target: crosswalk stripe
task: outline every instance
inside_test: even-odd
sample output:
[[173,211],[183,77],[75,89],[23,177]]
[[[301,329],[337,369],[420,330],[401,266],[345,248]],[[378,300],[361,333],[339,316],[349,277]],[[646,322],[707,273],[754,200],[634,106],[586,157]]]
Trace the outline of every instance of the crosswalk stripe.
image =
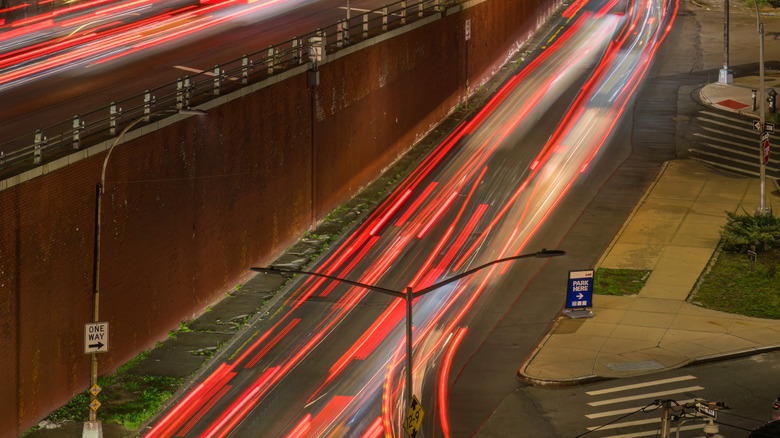
[[[718,162],[706,159],[699,157],[691,157],[691,159],[698,161],[717,168],[726,169],[733,172],[738,173],[752,175],[757,177],[759,176],[759,172],[754,171],[733,166],[729,166]],[[713,155],[712,153],[708,155]]]
[[591,431],[598,429],[601,430],[606,430],[632,426],[643,425],[657,423],[661,423],[661,417],[658,418],[654,418],[642,420],[638,420],[611,424],[600,426],[588,427],[587,429]]
[[627,385],[592,391],[586,392],[587,395],[598,395],[634,389],[639,388],[683,381],[694,379],[696,379],[696,376],[686,375],[688,376],[683,376],[665,379],[646,382],[637,384]]
[[707,111],[700,111],[699,114],[704,114],[715,117],[727,120],[752,126],[752,122],[741,118],[733,117],[723,114]]
[[[656,428],[656,430],[645,431],[626,434],[614,435],[606,438],[637,438],[650,436],[657,437],[659,432]],[[684,431],[698,429],[704,428],[705,424],[699,424],[697,425],[683,426],[679,428],[680,431]],[[674,428],[675,430],[678,428]]]
[[[707,111],[700,111],[699,114],[702,115],[706,115],[722,119],[741,125],[746,125],[751,129],[746,129],[758,135],[758,131],[753,128],[753,124],[757,119],[751,119],[747,120],[739,118],[731,117],[721,114],[711,112]],[[711,121],[711,120],[705,117],[697,116],[696,119],[704,122]],[[776,139],[780,137],[780,135],[772,132],[771,137]],[[727,125],[720,123],[721,125],[743,129],[733,125]]]
[[745,128],[740,126],[736,126],[723,122],[706,118],[698,118],[698,120],[715,125],[721,126],[739,131],[746,133],[754,133],[758,136],[758,132],[751,128],[753,127]]
[[[717,151],[721,151],[732,154],[738,156],[750,158],[759,158],[758,148],[754,151],[744,151],[735,149],[731,147],[718,145],[713,143],[707,142],[701,142],[702,145],[712,149],[716,149]],[[757,164],[758,160],[757,159],[751,164]]]
[[708,141],[712,141],[727,145],[741,150],[748,150],[752,151],[758,148],[758,140],[754,139],[747,144],[748,142],[743,143],[726,140],[721,137],[717,137],[711,136],[701,133],[694,133],[693,135],[702,142]]
[[[635,412],[644,407],[642,406],[637,406],[630,408],[617,410],[607,411],[600,412],[592,414],[586,414],[585,416],[589,419],[594,419],[625,414]],[[683,404],[695,401],[695,399],[690,399],[686,400],[678,401],[679,404]]]
[[745,136],[749,133],[730,132],[726,131],[707,126],[700,126],[700,129],[729,137],[740,140],[749,141],[757,140],[758,138],[757,131],[755,136],[749,136],[751,137]]
[[679,388],[670,390],[624,397],[593,402],[589,402],[588,405],[593,406],[599,406],[641,399],[651,399],[655,397],[691,391],[696,391],[706,389],[700,386],[689,386],[691,387]]
[[[747,166],[751,168],[758,168],[758,160],[751,159],[748,161],[742,160],[736,157],[730,157],[729,160],[730,162],[740,164]],[[779,161],[778,160],[770,159],[770,160],[766,167],[767,171],[773,172],[778,170],[774,168],[774,163]],[[699,153],[703,155],[713,156],[717,158],[723,158],[722,156],[714,153],[702,150],[698,150]],[[744,172],[748,172],[748,169],[741,168],[740,171]],[[718,164],[721,166],[726,167],[728,166]],[[746,156],[750,159],[750,154]],[[708,145],[714,148],[714,146]]]

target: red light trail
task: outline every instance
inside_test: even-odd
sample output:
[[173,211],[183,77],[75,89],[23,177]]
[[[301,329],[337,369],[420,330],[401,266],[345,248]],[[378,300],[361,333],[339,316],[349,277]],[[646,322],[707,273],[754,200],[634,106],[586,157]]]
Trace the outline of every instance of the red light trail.
[[[627,13],[613,14],[617,1],[610,0],[593,11],[584,11],[558,38],[500,90],[472,119],[460,125],[329,257],[316,267],[316,271],[368,284],[392,284],[398,291],[410,286],[418,290],[486,260],[520,254],[571,190],[577,180],[587,174],[612,133],[670,27],[677,9],[677,2],[629,2]],[[342,329],[348,315],[359,316],[368,295],[381,300],[363,288],[320,278],[307,279],[296,286],[268,319],[266,332],[245,342],[228,362],[221,365],[152,429],[146,436],[224,436],[250,419],[250,412],[273,410],[269,395],[303,370],[307,358],[328,359],[311,378],[314,383],[279,418],[265,420],[278,436],[324,436],[346,434],[365,437],[398,436],[404,407],[404,300],[384,300],[381,308],[348,335]],[[510,269],[510,265],[497,266],[442,288],[434,293],[414,299],[414,390],[435,414],[426,419],[425,426],[450,437],[448,382],[457,351],[467,332],[469,313],[493,282]],[[548,141],[532,147],[513,140],[573,82],[568,78],[590,63],[594,64]],[[564,12],[571,17],[592,5],[584,0],[578,0]],[[336,336],[350,336],[343,349],[332,351]],[[208,408],[215,412],[206,422]]]

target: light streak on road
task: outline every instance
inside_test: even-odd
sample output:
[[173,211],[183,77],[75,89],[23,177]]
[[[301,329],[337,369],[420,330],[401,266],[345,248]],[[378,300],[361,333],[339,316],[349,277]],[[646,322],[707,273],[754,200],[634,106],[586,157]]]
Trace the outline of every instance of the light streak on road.
[[55,73],[80,67],[88,67],[125,57],[141,50],[155,47],[243,19],[259,21],[276,15],[286,8],[294,8],[301,0],[260,0],[256,1],[234,0],[215,1],[200,5],[194,0],[163,1],[159,0],[139,0],[128,2],[99,0],[90,2],[85,2],[0,26],[0,90],[5,89]]
[[[505,85],[480,112],[451,135],[315,270],[319,272],[400,291],[409,286],[418,290],[490,260],[520,254],[571,189],[588,170],[611,135],[677,13],[677,0],[629,2],[626,13],[615,13],[616,1],[607,1],[596,5],[580,0],[567,9],[570,25],[533,61]],[[260,330],[173,410],[158,421],[147,437],[191,436],[218,437],[263,429],[264,436],[402,436],[401,424],[406,405],[404,382],[404,299],[382,299],[364,289],[321,278],[309,278],[294,287]],[[431,414],[424,419],[424,427],[450,436],[447,398],[452,360],[468,326],[470,311],[484,295],[499,292],[490,286],[512,265],[495,266],[414,300],[414,391]],[[578,83],[583,84],[546,144],[528,144],[526,139],[564,91]]]
[[[441,411],[447,413],[447,402],[448,390],[449,374],[455,352],[466,332],[466,328],[461,328],[456,333],[453,340],[448,349],[442,364],[442,369],[438,379],[438,406]],[[450,438],[449,420],[447,415],[439,415],[440,425],[445,438]]]

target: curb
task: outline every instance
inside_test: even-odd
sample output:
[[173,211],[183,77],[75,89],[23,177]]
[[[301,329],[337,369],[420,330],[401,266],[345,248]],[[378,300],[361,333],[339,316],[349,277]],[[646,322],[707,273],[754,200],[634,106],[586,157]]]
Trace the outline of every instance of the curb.
[[[725,353],[698,357],[691,360],[683,365],[676,367],[666,367],[662,369],[654,370],[644,374],[633,375],[625,377],[636,377],[642,375],[647,375],[677,369],[709,364],[727,360],[736,359],[777,351],[780,351],[780,344],[770,346],[751,348]],[[525,367],[536,354],[539,349],[535,349],[531,356],[523,364],[517,371],[517,377],[522,381],[535,386],[555,386],[559,387],[583,385],[618,379],[622,377],[611,377],[596,375],[592,375],[563,379],[540,379],[528,376],[524,372]],[[546,335],[544,341],[548,340]]]
[[780,344],[776,345],[752,348],[740,350],[733,352],[698,357],[694,359],[688,364],[683,366],[693,366],[706,364],[730,359],[734,359],[772,352],[780,350]]
[[574,386],[583,384],[594,383],[606,380],[610,380],[611,378],[595,375],[584,376],[568,379],[546,380],[532,377],[526,374],[525,370],[530,363],[546,343],[562,320],[563,316],[559,314],[551,327],[542,339],[518,369],[516,375],[522,381],[537,386]]

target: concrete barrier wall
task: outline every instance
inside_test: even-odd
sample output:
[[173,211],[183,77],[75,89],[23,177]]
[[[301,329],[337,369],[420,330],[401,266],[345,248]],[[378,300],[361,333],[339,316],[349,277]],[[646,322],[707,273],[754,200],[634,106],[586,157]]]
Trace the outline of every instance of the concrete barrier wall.
[[[312,91],[303,72],[247,95],[232,97],[210,109],[206,117],[193,116],[117,146],[110,159],[104,195],[99,319],[110,323],[110,352],[99,356],[100,374],[107,373],[144,350],[221,297],[248,275],[247,267],[267,264],[320,217],[353,195],[464,99],[466,72],[464,21],[471,19],[468,74],[472,86],[484,82],[559,3],[547,1],[490,0],[470,2],[464,10],[453,9],[428,24],[349,53],[333,56],[320,66],[320,84]],[[83,325],[91,320],[91,301],[96,187],[105,152],[0,191],[0,349],[0,436],[17,436],[88,386],[89,356],[83,353]]]

